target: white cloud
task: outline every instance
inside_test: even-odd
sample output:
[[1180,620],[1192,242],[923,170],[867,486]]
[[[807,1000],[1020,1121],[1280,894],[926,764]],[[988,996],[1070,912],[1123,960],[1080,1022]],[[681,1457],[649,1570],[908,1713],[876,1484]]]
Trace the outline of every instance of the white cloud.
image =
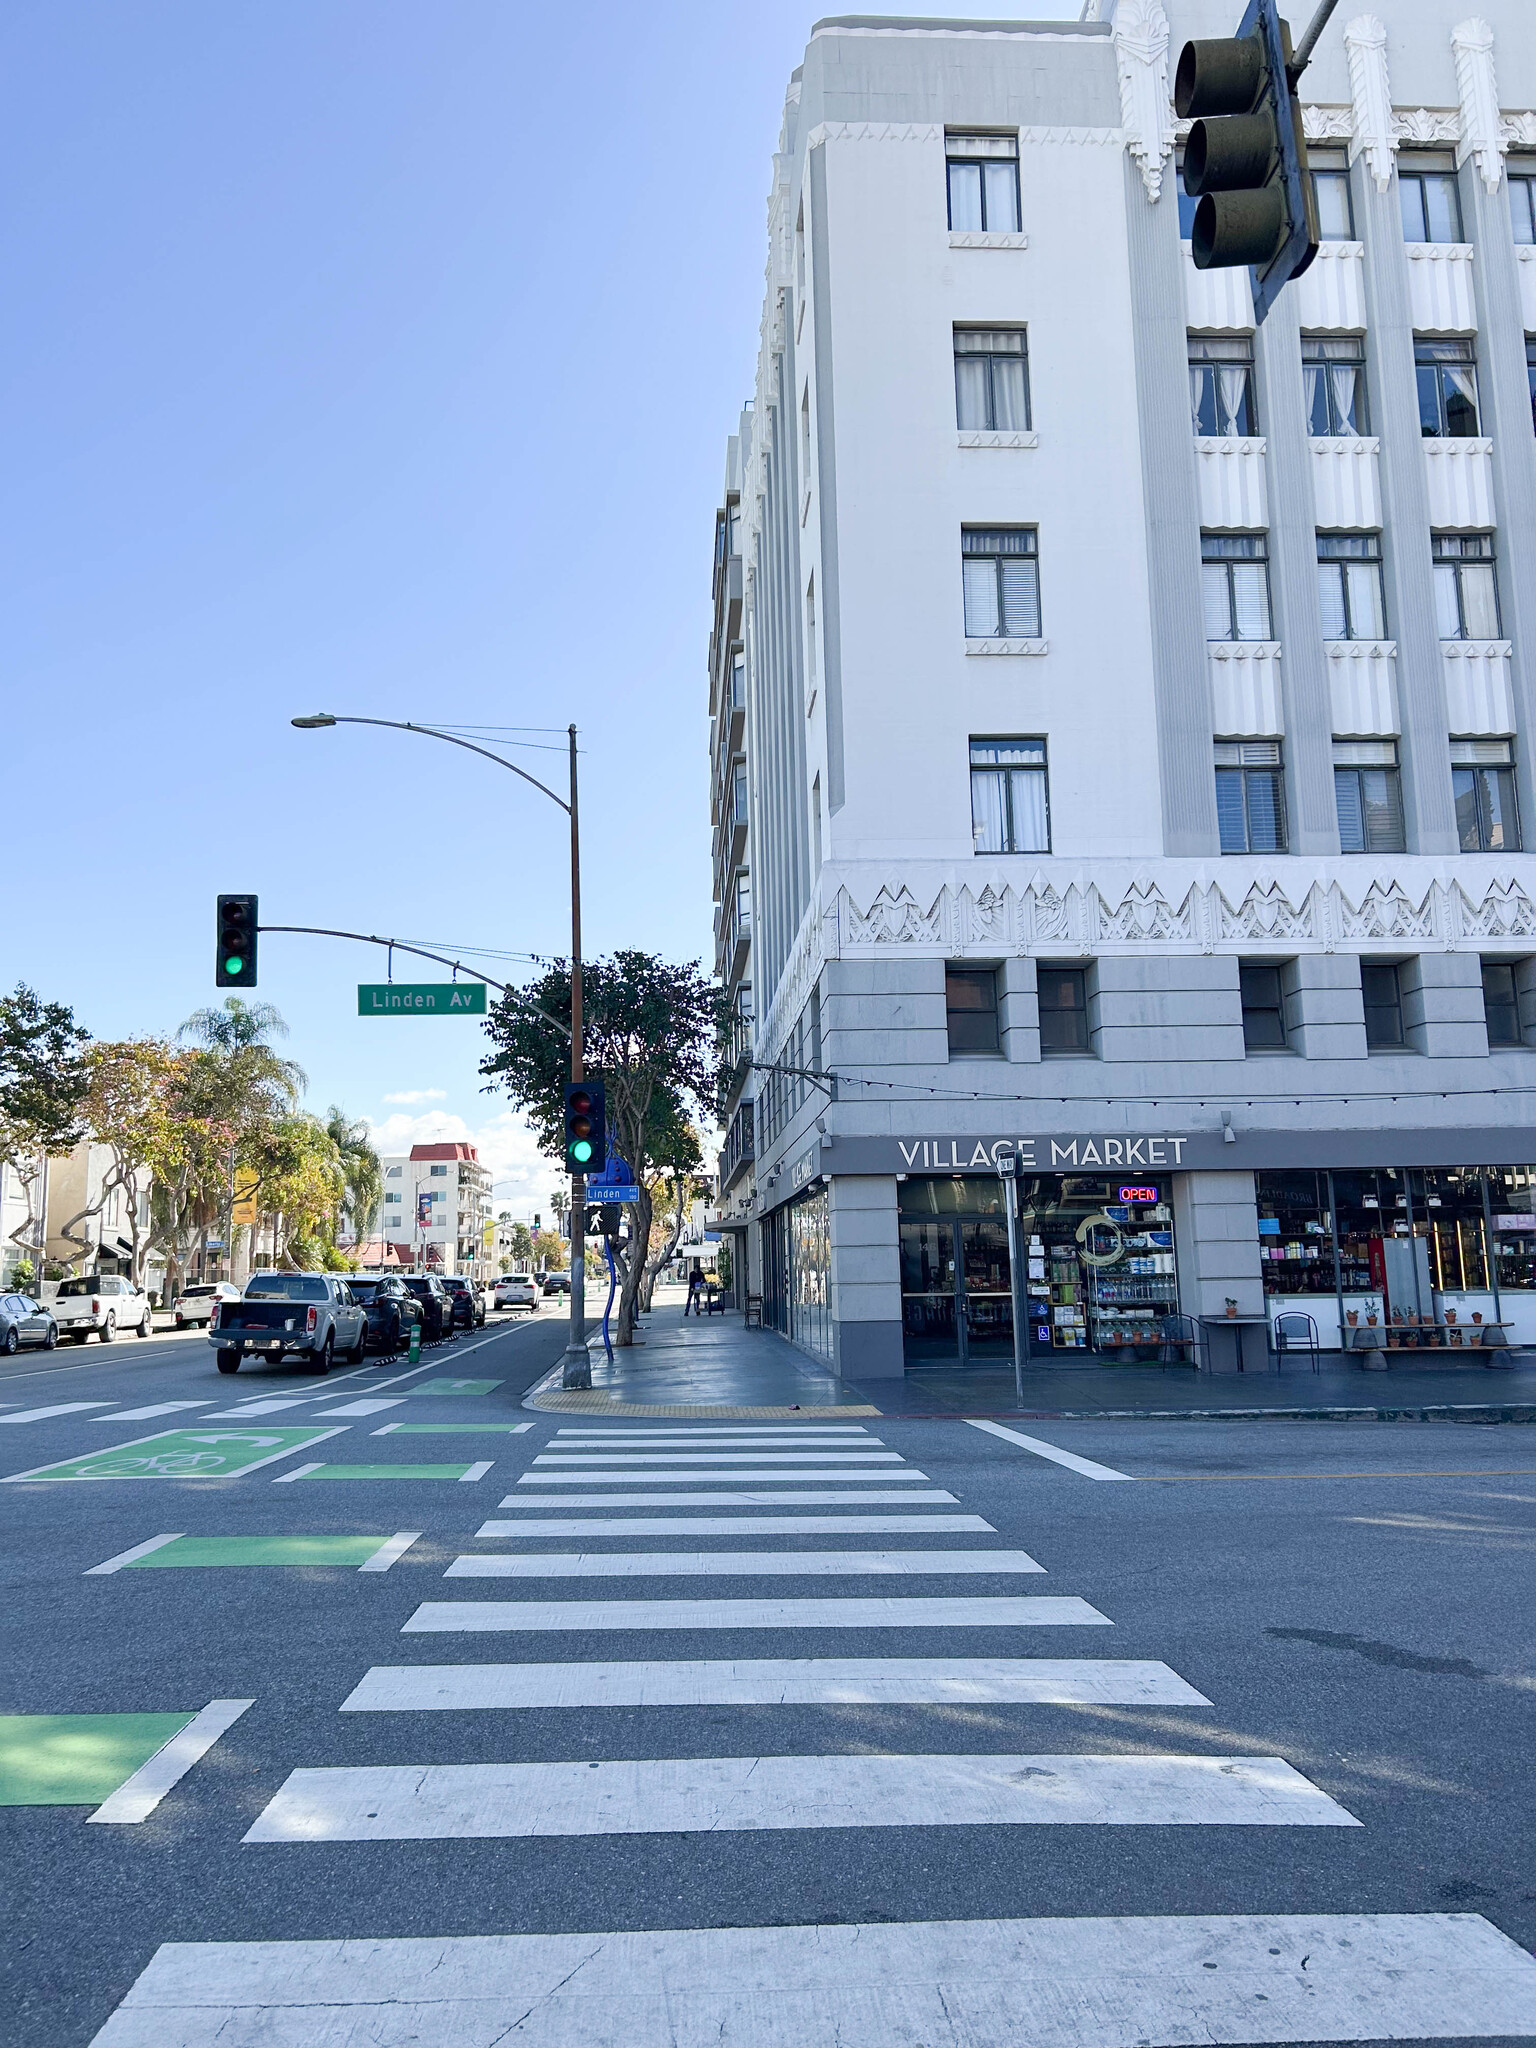
[[387,1104],[414,1105],[431,1101],[446,1100],[446,1090],[428,1088],[424,1089],[400,1091],[386,1094],[382,1099]]
[[503,1110],[475,1127],[456,1114],[435,1109],[411,1116],[400,1111],[371,1125],[373,1141],[380,1154],[406,1155],[416,1143],[470,1142],[493,1177],[493,1202],[518,1214],[549,1213],[549,1196],[559,1181],[559,1163],[542,1154],[525,1119],[513,1110]]

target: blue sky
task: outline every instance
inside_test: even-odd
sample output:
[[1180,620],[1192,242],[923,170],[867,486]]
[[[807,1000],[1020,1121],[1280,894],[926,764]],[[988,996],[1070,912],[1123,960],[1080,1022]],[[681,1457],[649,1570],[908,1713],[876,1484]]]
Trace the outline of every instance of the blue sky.
[[[70,1002],[98,1036],[167,1030],[212,997],[213,898],[220,889],[257,889],[264,918],[547,954],[568,946],[564,815],[511,777],[430,741],[354,730],[298,734],[288,716],[316,708],[457,724],[582,730],[586,951],[636,943],[678,958],[711,956],[705,680],[709,556],[726,436],[752,383],[765,252],[764,207],[784,88],[815,14],[772,3],[556,11],[476,0],[13,0],[0,17],[2,364],[8,416],[0,478],[0,612],[7,851],[0,976]],[[481,1140],[517,1213],[543,1206],[553,1180],[502,1100],[479,1093],[480,1033],[463,1021],[361,1021],[353,989],[383,972],[372,951],[316,939],[267,939],[259,992],[284,1012],[317,1109],[334,1100],[376,1121],[388,1143],[467,1129]],[[515,752],[530,772],[564,774],[558,754]]]

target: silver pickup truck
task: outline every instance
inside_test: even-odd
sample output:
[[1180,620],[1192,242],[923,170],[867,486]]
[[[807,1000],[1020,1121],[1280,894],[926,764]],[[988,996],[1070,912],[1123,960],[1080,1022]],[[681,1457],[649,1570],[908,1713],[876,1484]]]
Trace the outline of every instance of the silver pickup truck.
[[208,1336],[220,1373],[236,1373],[244,1355],[275,1359],[294,1354],[306,1360],[311,1373],[327,1374],[336,1358],[354,1364],[363,1362],[366,1339],[366,1317],[343,1278],[329,1274],[265,1272],[252,1275],[241,1299],[218,1302],[211,1317]]

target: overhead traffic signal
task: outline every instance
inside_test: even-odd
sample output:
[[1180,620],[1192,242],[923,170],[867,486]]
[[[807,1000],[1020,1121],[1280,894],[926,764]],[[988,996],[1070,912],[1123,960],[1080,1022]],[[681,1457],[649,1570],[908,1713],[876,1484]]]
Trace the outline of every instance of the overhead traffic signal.
[[564,1153],[566,1170],[572,1174],[591,1175],[603,1171],[606,1161],[605,1096],[600,1080],[566,1084],[564,1092]]
[[216,922],[216,985],[220,987],[254,988],[257,984],[258,898],[253,894],[228,894],[217,897]]
[[1198,201],[1191,238],[1192,256],[1198,269],[1249,266],[1256,319],[1261,322],[1282,287],[1311,264],[1320,238],[1296,84],[1289,25],[1279,18],[1277,0],[1250,0],[1236,37],[1187,41],[1177,64],[1174,101],[1180,119],[1194,118],[1184,149],[1184,191]]

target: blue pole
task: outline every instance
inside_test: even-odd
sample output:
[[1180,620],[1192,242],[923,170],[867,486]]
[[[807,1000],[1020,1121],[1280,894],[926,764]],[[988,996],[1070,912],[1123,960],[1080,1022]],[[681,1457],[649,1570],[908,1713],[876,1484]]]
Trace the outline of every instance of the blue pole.
[[610,1278],[610,1289],[603,1315],[603,1339],[608,1362],[612,1364],[613,1350],[609,1330],[609,1318],[617,1288],[616,1268],[613,1256],[611,1243],[606,1236],[603,1240]]

